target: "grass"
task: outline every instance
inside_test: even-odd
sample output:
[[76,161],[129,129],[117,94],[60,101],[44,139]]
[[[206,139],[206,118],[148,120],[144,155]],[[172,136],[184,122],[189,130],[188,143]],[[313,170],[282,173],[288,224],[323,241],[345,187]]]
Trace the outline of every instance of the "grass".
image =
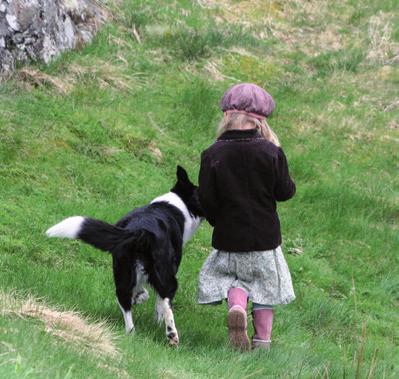
[[[398,258],[398,166],[399,116],[397,102],[398,7],[394,1],[331,2],[265,1],[125,1],[92,43],[78,51],[65,53],[48,66],[38,64],[20,69],[13,79],[0,85],[0,292],[20,305],[33,298],[48,309],[59,312],[74,312],[89,324],[102,325],[112,336],[118,355],[96,356],[86,345],[64,339],[65,325],[53,334],[43,318],[9,311],[3,301],[0,319],[0,376],[10,378],[120,377],[155,378],[394,378],[399,375],[398,326],[399,285]],[[207,307],[196,305],[197,274],[210,249],[211,228],[204,224],[186,248],[179,275],[180,287],[175,301],[176,321],[182,344],[176,351],[165,346],[164,331],[153,320],[154,299],[133,309],[137,334],[125,337],[122,317],[115,302],[110,256],[74,241],[47,240],[43,234],[48,227],[67,216],[81,214],[113,222],[134,207],[142,205],[172,187],[176,164],[184,165],[195,182],[201,151],[212,142],[220,114],[218,102],[226,87],[240,81],[253,81],[268,88],[278,105],[269,122],[281,140],[299,191],[292,201],[278,205],[283,229],[284,249],[292,273],[297,300],[290,305],[277,308],[273,336],[273,348],[269,353],[255,352],[242,355],[230,350],[227,344],[224,306]]]

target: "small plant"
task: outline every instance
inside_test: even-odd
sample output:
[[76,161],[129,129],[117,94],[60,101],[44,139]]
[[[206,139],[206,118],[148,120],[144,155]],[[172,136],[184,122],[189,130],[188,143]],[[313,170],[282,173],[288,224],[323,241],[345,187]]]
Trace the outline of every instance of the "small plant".
[[175,49],[177,54],[181,59],[186,60],[194,60],[200,58],[208,57],[211,53],[210,46],[210,41],[207,34],[204,34],[197,30],[182,30],[177,33],[174,37]]
[[245,47],[258,46],[260,42],[254,37],[240,27],[221,29],[215,26],[198,29],[186,27],[174,30],[169,30],[162,35],[159,40],[153,41],[157,44],[161,44],[164,47],[170,48],[175,56],[179,59],[187,61],[192,61],[210,57],[213,52],[218,49],[225,49],[234,46],[240,46]]
[[316,72],[314,76],[324,77],[329,75],[337,71],[346,71],[354,73],[358,71],[359,66],[363,60],[364,56],[364,52],[361,49],[354,48],[348,49],[331,52],[322,53],[316,57],[310,59],[309,62],[310,66],[314,68]]
[[142,28],[149,23],[152,18],[154,14],[154,8],[148,6],[144,6],[143,1],[139,1],[135,0],[133,1],[124,1],[123,6],[123,12],[117,12],[121,14],[121,22],[125,27],[130,28],[134,27],[138,29]]

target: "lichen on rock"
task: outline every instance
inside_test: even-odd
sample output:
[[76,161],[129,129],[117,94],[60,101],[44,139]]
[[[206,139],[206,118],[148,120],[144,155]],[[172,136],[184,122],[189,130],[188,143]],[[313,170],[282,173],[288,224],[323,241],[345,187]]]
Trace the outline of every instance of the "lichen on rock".
[[31,60],[48,62],[65,50],[76,48],[91,40],[101,25],[107,18],[108,14],[104,6],[100,2],[93,0],[0,0],[0,76],[4,77],[10,74],[15,68],[17,62],[25,63]]

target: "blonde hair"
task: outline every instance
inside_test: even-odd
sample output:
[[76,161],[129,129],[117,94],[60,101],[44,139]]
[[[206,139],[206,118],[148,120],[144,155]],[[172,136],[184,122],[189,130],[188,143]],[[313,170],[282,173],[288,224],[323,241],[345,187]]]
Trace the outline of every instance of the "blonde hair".
[[244,114],[236,112],[226,114],[219,124],[217,129],[216,136],[218,137],[228,130],[232,130],[236,129],[240,130],[245,129],[245,125],[249,123],[259,130],[262,137],[271,142],[277,146],[281,146],[279,140],[277,136],[270,127],[267,122],[265,118],[261,120],[251,116]]

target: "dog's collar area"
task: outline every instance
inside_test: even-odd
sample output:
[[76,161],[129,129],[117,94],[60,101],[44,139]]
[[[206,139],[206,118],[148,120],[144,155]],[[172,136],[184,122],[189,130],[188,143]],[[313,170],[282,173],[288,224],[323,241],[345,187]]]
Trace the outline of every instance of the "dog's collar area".
[[181,211],[184,217],[183,245],[189,240],[190,240],[192,236],[199,226],[200,224],[200,218],[192,215],[187,206],[184,202],[180,197],[180,196],[173,192],[169,192],[156,198],[150,203],[152,204],[161,202],[165,202],[175,207]]
[[169,192],[165,194],[158,197],[151,201],[151,204],[162,202],[166,202],[174,206],[180,210],[184,215],[190,215],[188,208],[181,198],[175,193],[173,192]]

